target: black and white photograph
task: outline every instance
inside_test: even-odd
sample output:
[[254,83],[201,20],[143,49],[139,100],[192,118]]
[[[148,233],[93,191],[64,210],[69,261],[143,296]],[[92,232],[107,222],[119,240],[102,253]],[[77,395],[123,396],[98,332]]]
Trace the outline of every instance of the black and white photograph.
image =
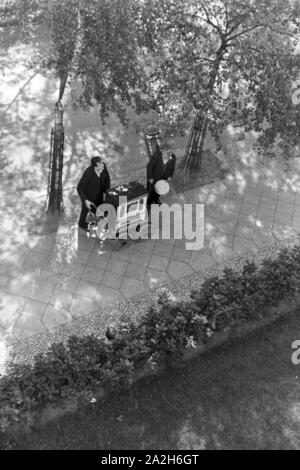
[[129,468],[145,465],[203,465],[203,450],[300,450],[300,0],[0,0],[0,451],[89,451],[97,466],[119,465]]

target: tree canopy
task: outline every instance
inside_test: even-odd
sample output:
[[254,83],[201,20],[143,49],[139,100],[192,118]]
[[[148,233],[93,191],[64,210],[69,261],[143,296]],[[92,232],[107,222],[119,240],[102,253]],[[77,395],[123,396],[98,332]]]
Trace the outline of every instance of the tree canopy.
[[208,115],[210,128],[216,136],[229,121],[262,132],[260,143],[270,144],[279,133],[287,137],[293,135],[293,141],[299,138],[299,106],[294,105],[291,98],[293,84],[299,73],[299,55],[294,54],[300,39],[300,2],[285,0],[221,0],[209,1],[187,0],[182,2],[174,0],[145,0],[139,4],[144,16],[142,24],[145,50],[151,72],[148,77],[149,85],[156,101],[161,105],[162,121],[168,124],[172,129],[184,128],[194,110]]
[[131,106],[138,112],[154,109],[160,113],[162,125],[169,131],[184,129],[191,118],[193,112],[200,113],[208,117],[210,130],[217,136],[228,122],[237,123],[248,129],[255,129],[261,133],[260,142],[268,147],[280,133],[285,142],[294,144],[299,138],[299,104],[294,104],[292,98],[293,84],[298,77],[300,56],[296,54],[296,48],[299,43],[300,9],[300,0],[84,0],[6,0],[0,7],[0,40],[18,29],[22,41],[32,41],[42,29],[48,41],[47,53],[42,56],[33,57],[33,64],[55,71],[62,84],[66,82],[71,87],[74,105],[86,109],[98,104],[103,120],[111,110],[117,112],[123,124],[127,122],[126,107]]
[[6,42],[10,31],[11,43],[37,41],[42,36],[47,45],[42,54],[32,55],[31,66],[54,71],[61,82],[61,97],[66,83],[71,87],[74,105],[86,110],[98,104],[103,121],[110,111],[117,112],[123,124],[126,124],[125,106],[133,106],[139,113],[143,107],[142,91],[145,87],[146,78],[142,62],[140,60],[138,36],[132,11],[134,0],[8,0],[0,6],[0,44]]

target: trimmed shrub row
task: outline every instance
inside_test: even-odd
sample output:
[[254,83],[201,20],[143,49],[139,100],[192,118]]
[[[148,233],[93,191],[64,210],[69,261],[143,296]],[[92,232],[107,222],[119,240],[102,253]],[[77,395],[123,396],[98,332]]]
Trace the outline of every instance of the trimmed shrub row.
[[256,320],[267,315],[271,307],[276,307],[281,301],[291,299],[299,292],[300,280],[300,246],[281,250],[275,259],[266,259],[258,266],[252,262],[246,262],[241,271],[237,272],[226,268],[221,275],[209,278],[196,290],[191,293],[191,301],[185,303],[172,301],[166,292],[161,296],[156,307],[151,307],[138,325],[132,324],[120,325],[116,339],[109,341],[91,336],[81,337],[71,336],[66,343],[53,344],[46,353],[35,356],[33,365],[21,364],[11,364],[6,375],[0,379],[0,428],[3,432],[14,423],[29,425],[34,422],[42,407],[50,403],[52,404],[64,398],[73,396],[88,400],[101,388],[105,391],[116,389],[123,389],[131,385],[133,380],[146,365],[153,367],[162,364],[167,360],[177,363],[182,357],[185,349],[204,344],[218,331],[222,331],[240,323]]

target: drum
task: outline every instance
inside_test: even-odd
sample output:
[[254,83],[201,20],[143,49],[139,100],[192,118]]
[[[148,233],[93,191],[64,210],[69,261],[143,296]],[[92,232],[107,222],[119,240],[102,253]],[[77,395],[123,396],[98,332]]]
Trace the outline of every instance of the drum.
[[162,196],[167,194],[169,192],[170,188],[170,187],[169,183],[165,180],[160,180],[155,183],[155,190],[157,194]]

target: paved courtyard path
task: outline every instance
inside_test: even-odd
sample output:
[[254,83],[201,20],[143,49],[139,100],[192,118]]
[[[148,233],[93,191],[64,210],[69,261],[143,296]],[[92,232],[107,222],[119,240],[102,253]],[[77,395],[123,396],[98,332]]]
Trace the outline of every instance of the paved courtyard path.
[[255,177],[246,172],[230,173],[222,180],[180,193],[167,195],[165,201],[169,203],[205,203],[205,246],[199,251],[186,251],[185,240],[155,240],[131,241],[121,248],[118,241],[106,241],[101,245],[98,239],[90,239],[75,225],[58,227],[57,231],[50,234],[22,239],[21,234],[14,234],[3,240],[0,271],[1,292],[0,305],[0,331],[2,344],[9,345],[75,320],[87,314],[171,282],[204,270],[221,262],[240,256],[294,235],[300,232],[300,195],[297,190],[272,188],[266,185],[264,174]]
[[[41,343],[41,336],[57,329],[76,332],[82,320],[95,311],[98,316],[98,323],[107,324],[116,312],[106,308],[135,299],[138,309],[141,295],[152,293],[158,288],[192,276],[220,263],[258,250],[300,233],[300,158],[292,162],[287,174],[275,158],[262,161],[255,150],[257,136],[250,131],[239,136],[241,129],[228,126],[222,136],[222,152],[217,152],[212,138],[208,135],[205,148],[211,150],[222,165],[230,171],[225,178],[217,180],[214,171],[208,171],[211,177],[188,190],[172,192],[165,201],[169,203],[205,203],[205,245],[200,251],[186,251],[185,240],[149,240],[129,243],[122,248],[115,242],[107,242],[100,246],[98,241],[89,239],[77,229],[78,197],[74,189],[93,152],[104,154],[112,177],[123,182],[124,177],[134,179],[146,170],[147,156],[142,132],[136,132],[135,125],[137,120],[142,129],[156,117],[149,115],[136,117],[130,114],[131,127],[124,129],[114,115],[110,116],[106,126],[101,125],[97,110],[87,113],[73,112],[68,95],[64,99],[66,140],[65,145],[64,188],[67,219],[46,231],[39,223],[44,205],[48,174],[49,137],[53,119],[53,105],[57,98],[57,84],[54,76],[28,70],[26,63],[31,52],[26,45],[4,49],[1,56],[5,70],[0,79],[1,138],[0,147],[1,218],[0,251],[0,362],[6,348],[35,338],[35,343]],[[168,140],[178,157],[183,157],[189,129],[184,137],[174,136]],[[183,176],[177,168],[176,175],[177,181]],[[94,331],[92,323],[89,331]]]

